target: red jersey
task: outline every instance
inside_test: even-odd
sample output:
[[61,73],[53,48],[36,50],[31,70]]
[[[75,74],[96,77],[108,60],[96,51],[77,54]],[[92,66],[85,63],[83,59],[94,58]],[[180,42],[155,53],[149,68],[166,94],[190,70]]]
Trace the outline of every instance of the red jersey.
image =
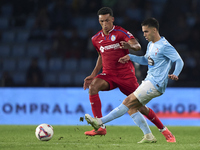
[[116,75],[120,74],[135,73],[134,67],[131,61],[130,61],[127,63],[123,64],[118,62],[119,58],[129,54],[129,50],[127,49],[121,49],[120,46],[120,41],[125,41],[127,42],[134,37],[131,33],[119,26],[113,26],[112,30],[110,30],[108,35],[103,34],[103,30],[100,31],[92,37],[92,42],[97,51],[100,52],[102,58],[103,72],[104,73],[114,74]]

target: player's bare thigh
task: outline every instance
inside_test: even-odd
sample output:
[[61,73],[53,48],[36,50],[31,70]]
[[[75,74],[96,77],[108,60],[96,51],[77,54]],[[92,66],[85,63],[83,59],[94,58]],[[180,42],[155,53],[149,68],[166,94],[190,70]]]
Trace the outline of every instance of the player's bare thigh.
[[89,93],[90,95],[94,95],[98,93],[99,91],[108,90],[109,88],[109,83],[104,80],[100,78],[95,78],[92,82],[89,87]]
[[133,93],[131,94],[127,97],[125,99],[123,102],[123,104],[129,108],[129,109],[128,113],[131,114],[136,113],[137,112],[139,108],[143,106],[138,100],[134,94]]

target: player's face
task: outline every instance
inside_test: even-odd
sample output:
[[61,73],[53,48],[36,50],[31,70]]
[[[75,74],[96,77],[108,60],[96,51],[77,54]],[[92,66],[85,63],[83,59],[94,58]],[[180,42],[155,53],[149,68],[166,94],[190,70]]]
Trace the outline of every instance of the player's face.
[[143,34],[146,40],[151,41],[155,42],[154,41],[156,30],[156,28],[152,27],[144,26],[142,26],[142,30],[144,34]]
[[110,14],[106,14],[104,15],[99,15],[99,22],[102,27],[103,30],[106,35],[113,27],[114,17],[110,16]]

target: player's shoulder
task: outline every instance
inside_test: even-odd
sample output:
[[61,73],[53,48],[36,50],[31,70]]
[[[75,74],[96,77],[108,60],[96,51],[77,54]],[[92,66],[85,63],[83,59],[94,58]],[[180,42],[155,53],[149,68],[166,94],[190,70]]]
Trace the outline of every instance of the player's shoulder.
[[93,35],[91,39],[94,40],[99,36],[101,36],[102,32],[102,30],[98,31],[94,36]]
[[172,45],[170,43],[165,37],[161,36],[161,38],[159,42],[160,45],[167,46]]
[[122,31],[127,32],[127,30],[120,26],[115,25],[114,31]]
[[115,31],[118,33],[116,34],[125,35],[130,38],[130,37],[134,37],[129,31],[120,26],[115,26],[114,31]]
[[169,42],[166,38],[165,40],[165,37],[162,37],[159,43],[160,48],[164,49],[162,50],[170,49],[174,49],[174,48]]

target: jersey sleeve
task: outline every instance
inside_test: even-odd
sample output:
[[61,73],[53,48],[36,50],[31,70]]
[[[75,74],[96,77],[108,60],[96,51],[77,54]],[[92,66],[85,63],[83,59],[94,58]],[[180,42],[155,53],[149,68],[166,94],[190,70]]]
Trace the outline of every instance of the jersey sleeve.
[[91,39],[93,45],[97,51],[98,52],[99,52],[101,51],[97,48],[94,38]]
[[131,39],[132,39],[136,38],[128,31],[122,28],[118,31],[121,31],[123,36],[123,40],[127,42]]
[[145,56],[137,56],[132,54],[128,54],[130,58],[130,60],[139,64],[144,65],[148,65],[148,61]]
[[176,63],[174,72],[172,73],[177,76],[180,74],[180,73],[182,69],[184,64],[182,59],[178,53],[173,46],[166,46],[164,51],[164,55],[170,59],[171,61]]
[[173,73],[174,75],[178,76],[182,70],[184,65],[184,63],[182,59],[179,59],[175,61],[176,65],[175,64],[175,69]]
[[167,57],[173,62],[174,62],[179,59],[181,59],[180,55],[178,53],[174,47],[172,46],[167,45],[167,46],[164,47],[164,49],[163,54]]

